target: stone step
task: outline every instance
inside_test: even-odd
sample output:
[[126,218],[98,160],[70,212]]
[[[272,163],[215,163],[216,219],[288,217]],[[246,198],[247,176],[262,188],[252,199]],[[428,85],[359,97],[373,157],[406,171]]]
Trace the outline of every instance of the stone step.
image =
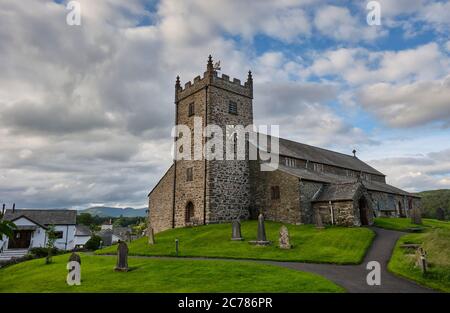
[[0,261],[7,261],[12,259],[13,258],[20,258],[24,256],[28,253],[28,250],[26,249],[7,249],[9,250],[5,250],[1,253],[0,254]]

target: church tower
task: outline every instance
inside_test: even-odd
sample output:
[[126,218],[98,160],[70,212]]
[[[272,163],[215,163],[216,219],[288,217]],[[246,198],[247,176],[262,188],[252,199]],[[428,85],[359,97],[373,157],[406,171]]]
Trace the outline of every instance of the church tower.
[[[181,227],[190,225],[214,223],[248,217],[250,206],[250,182],[249,163],[247,159],[229,160],[224,156],[222,160],[211,160],[194,158],[194,142],[200,143],[203,148],[208,141],[203,134],[204,129],[209,125],[216,125],[220,127],[225,138],[227,125],[241,125],[245,127],[253,124],[253,79],[250,71],[247,80],[243,85],[239,79],[230,80],[229,76],[223,74],[219,76],[216,69],[213,65],[212,57],[209,56],[206,69],[202,77],[198,76],[194,78],[193,82],[189,81],[182,87],[178,76],[175,85],[175,102],[176,110],[175,125],[187,125],[191,135],[191,148],[180,145],[179,138],[186,135],[179,131],[176,138],[173,183],[174,189],[172,227]],[[186,147],[191,153],[192,159],[179,159],[179,155],[186,152]],[[201,126],[201,134],[194,134],[194,127]],[[224,144],[223,150],[224,154],[227,149]]]

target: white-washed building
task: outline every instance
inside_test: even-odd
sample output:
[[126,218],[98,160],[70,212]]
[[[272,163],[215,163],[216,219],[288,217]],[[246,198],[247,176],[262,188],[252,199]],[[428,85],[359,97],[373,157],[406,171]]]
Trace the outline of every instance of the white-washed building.
[[4,219],[12,222],[17,226],[11,239],[6,237],[0,238],[0,252],[4,252],[7,250],[15,250],[17,249],[26,250],[37,247],[45,247],[48,240],[47,231],[50,226],[54,226],[57,236],[55,243],[55,247],[62,250],[71,250],[75,248],[76,219],[77,211],[73,210],[17,210],[5,210]]

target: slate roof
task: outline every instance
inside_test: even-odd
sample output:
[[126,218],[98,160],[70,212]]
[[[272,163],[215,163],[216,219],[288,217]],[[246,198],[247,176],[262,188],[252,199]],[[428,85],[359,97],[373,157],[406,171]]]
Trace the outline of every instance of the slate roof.
[[102,241],[104,246],[111,246],[112,242],[112,236],[113,234],[112,230],[108,229],[106,230],[102,230],[97,233],[98,236],[101,237]]
[[[358,179],[353,177],[339,176],[328,173],[318,172],[301,168],[288,167],[279,163],[278,170],[279,170],[299,178],[303,180],[312,181],[323,183],[334,184],[346,184],[357,183]],[[361,182],[366,189],[373,191],[377,191],[400,195],[404,195],[419,198],[417,195],[408,192],[385,183],[377,182],[373,181],[361,180]],[[271,167],[267,163],[262,166],[266,166]]]
[[119,237],[124,238],[129,235],[130,235],[132,231],[131,228],[127,227],[113,227],[113,234]]
[[75,210],[33,210],[17,209],[13,212],[10,208],[5,213],[4,220],[14,220],[22,216],[29,218],[29,219],[42,225],[76,225],[76,221],[77,211]]
[[75,236],[91,236],[92,234],[92,233],[88,226],[84,225],[77,225],[76,227],[76,231]]
[[353,199],[359,188],[361,188],[361,182],[357,182],[355,183],[331,184],[325,185],[322,191],[319,196],[315,201],[319,202],[324,201],[334,201],[353,200]]
[[[293,141],[281,138],[279,138],[279,154],[282,155],[299,159],[335,166],[342,168],[351,169],[356,171],[360,171],[377,175],[385,176],[385,175],[359,159],[353,156],[317,147]],[[268,144],[270,147],[270,138],[271,136],[263,134],[259,134],[259,136],[268,136]]]

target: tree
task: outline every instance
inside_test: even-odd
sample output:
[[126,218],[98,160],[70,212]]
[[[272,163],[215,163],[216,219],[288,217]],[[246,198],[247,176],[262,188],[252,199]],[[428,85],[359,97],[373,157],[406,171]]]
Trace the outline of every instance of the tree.
[[46,264],[50,264],[52,261],[52,253],[54,248],[54,244],[57,238],[57,233],[56,235],[55,227],[52,225],[50,225],[47,230],[46,232],[47,236],[47,247],[48,251],[46,259]]
[[86,249],[91,250],[95,250],[99,249],[101,240],[102,240],[101,237],[97,236],[98,235],[94,235],[86,242],[85,247]]
[[14,229],[16,229],[16,225],[12,222],[4,220],[0,220],[0,238],[4,237],[2,236],[12,237]]
[[91,214],[89,213],[82,213],[77,216],[77,223],[80,224],[84,225],[89,226],[93,224],[94,224],[94,220]]

